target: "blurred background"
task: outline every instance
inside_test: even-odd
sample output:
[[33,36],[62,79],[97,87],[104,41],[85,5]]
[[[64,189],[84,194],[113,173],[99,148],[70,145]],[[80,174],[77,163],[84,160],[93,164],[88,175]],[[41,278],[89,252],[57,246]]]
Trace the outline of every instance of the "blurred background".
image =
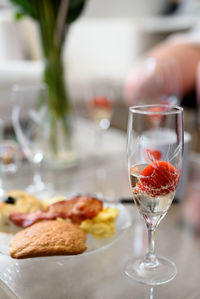
[[[87,95],[94,81],[107,81],[112,85],[115,97],[111,126],[126,131],[128,107],[125,97],[125,87],[129,73],[135,62],[139,60],[148,50],[172,36],[186,34],[198,26],[200,19],[200,1],[196,0],[125,0],[121,1],[109,0],[89,0],[81,17],[72,24],[65,44],[64,61],[67,82],[72,102],[78,116],[89,117],[86,101]],[[10,91],[13,84],[31,85],[40,81],[43,69],[42,54],[37,25],[33,20],[26,17],[18,22],[13,18],[14,10],[9,1],[0,0],[0,118],[4,119],[9,127],[11,120],[11,110]],[[182,99],[182,104],[185,108],[185,130],[192,133],[192,150],[198,152],[200,148],[196,99],[196,91],[189,95],[190,101]]]

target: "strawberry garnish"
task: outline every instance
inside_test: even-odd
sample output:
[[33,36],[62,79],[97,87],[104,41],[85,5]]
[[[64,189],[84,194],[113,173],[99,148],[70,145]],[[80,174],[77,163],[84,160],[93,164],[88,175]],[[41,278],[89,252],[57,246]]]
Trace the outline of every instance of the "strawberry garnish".
[[146,159],[147,161],[151,161],[152,162],[160,160],[162,156],[162,153],[158,150],[152,150],[148,148],[146,150],[146,157],[147,155]]
[[96,107],[110,109],[112,108],[112,103],[110,99],[104,96],[100,96],[96,97],[91,100],[90,101],[90,106],[94,108]]
[[[159,106],[161,107],[154,106],[156,107],[151,107],[149,108],[149,112],[151,112],[151,114],[149,114],[149,119],[154,122],[155,121],[160,121],[162,119],[163,115],[162,113],[168,109],[164,106]],[[154,113],[155,111],[155,115]]]
[[176,190],[180,175],[178,171],[169,162],[163,161],[157,161],[152,163],[142,170],[139,177],[139,181],[136,186],[134,191],[138,193],[145,193],[150,196],[153,197],[165,195]]

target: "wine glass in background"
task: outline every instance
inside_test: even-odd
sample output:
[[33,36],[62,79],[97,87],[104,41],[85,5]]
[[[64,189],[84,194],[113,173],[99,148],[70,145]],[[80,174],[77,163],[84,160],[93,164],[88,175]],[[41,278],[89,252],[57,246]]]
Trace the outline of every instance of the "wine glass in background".
[[21,162],[22,158],[23,160],[23,155],[20,148],[19,144],[14,140],[10,139],[3,139],[2,143],[0,146],[0,156],[2,164],[2,169],[5,175],[11,175],[16,173],[20,166]]
[[48,185],[42,180],[40,171],[41,165],[44,155],[46,144],[48,136],[46,128],[45,130],[45,125],[47,118],[47,107],[46,103],[48,94],[47,93],[47,89],[45,85],[42,84],[37,86],[25,86],[15,85],[12,89],[12,95],[11,95],[13,103],[12,115],[12,119],[15,132],[18,140],[21,146],[23,152],[28,161],[32,163],[34,167],[33,184],[27,187],[27,192],[34,194],[39,194],[51,192],[52,186]]
[[[116,92],[117,86],[112,80],[99,78],[89,82],[85,91],[85,98],[89,116],[93,123],[93,133],[92,146],[88,150],[90,156],[96,160],[96,169],[94,175],[95,179],[96,191],[96,195],[100,198],[105,199],[106,197],[110,201],[114,200],[114,195],[112,190],[108,191],[105,187],[108,181],[108,170],[106,166],[102,164],[102,159],[105,159],[106,155],[113,153],[113,147],[109,146],[110,142],[107,142],[109,137],[106,133],[109,129],[111,124],[111,120],[114,108],[114,103],[116,99]],[[108,192],[104,191],[107,190]]]
[[114,87],[112,83],[108,80],[96,80],[91,83],[87,91],[87,103],[89,114],[91,119],[94,123],[95,127],[95,148],[98,149],[102,149],[104,132],[110,128],[112,114],[113,112],[113,103],[115,95],[114,92]]
[[157,103],[164,104],[179,105],[181,96],[181,80],[179,67],[176,59],[172,58],[167,58],[157,59],[150,57],[137,63],[133,68],[128,78],[126,89],[126,97],[128,101],[131,105],[144,104],[153,104]]
[[[173,279],[177,272],[175,264],[169,260],[163,257],[157,257],[154,250],[155,234],[157,227],[166,214],[173,200],[180,176],[182,164],[183,146],[183,110],[181,107],[169,105],[146,105],[140,106],[130,107],[129,111],[128,132],[127,130],[128,142],[127,146],[128,160],[128,165],[131,191],[132,191],[135,204],[144,220],[148,231],[148,252],[144,258],[134,258],[129,261],[126,266],[125,273],[130,277],[140,282],[150,285],[156,285],[165,283]],[[162,142],[164,136],[173,142],[171,143]],[[155,149],[156,143],[159,147],[159,151]],[[157,119],[157,126],[154,122],[155,116]]]
[[7,182],[8,184],[7,178],[8,176],[13,175],[17,172],[20,166],[22,158],[22,153],[19,144],[14,140],[14,136],[9,136],[7,128],[3,119],[0,119],[0,198],[5,198],[7,187]]

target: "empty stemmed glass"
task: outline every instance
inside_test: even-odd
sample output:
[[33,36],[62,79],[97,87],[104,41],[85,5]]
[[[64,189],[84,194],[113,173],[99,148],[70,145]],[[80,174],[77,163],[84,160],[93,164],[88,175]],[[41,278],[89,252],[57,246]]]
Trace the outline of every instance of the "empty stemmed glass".
[[12,92],[12,99],[13,103],[12,118],[13,123],[15,132],[18,140],[26,157],[34,166],[33,184],[27,187],[27,192],[34,194],[40,194],[52,191],[52,186],[48,184],[48,185],[42,180],[40,171],[41,163],[43,159],[48,136],[47,128],[45,127],[45,123],[47,123],[47,107],[46,103],[47,93],[47,89],[45,85],[42,84],[38,86],[21,86],[17,85],[13,87]]
[[[128,156],[128,166],[130,181],[130,185],[135,204],[143,218],[147,227],[148,233],[148,252],[144,258],[134,258],[129,261],[126,266],[125,273],[130,277],[140,282],[150,285],[157,285],[165,283],[173,279],[177,271],[174,263],[164,257],[157,257],[154,250],[155,234],[157,227],[166,214],[173,200],[180,176],[182,164],[183,146],[183,109],[177,106],[161,105],[146,105],[140,106],[130,107],[127,136],[128,136],[127,152]],[[167,143],[162,139],[168,139],[173,142]],[[155,125],[155,119],[157,120]]]
[[[109,129],[111,123],[111,119],[113,110],[114,90],[114,87],[112,83],[108,80],[97,80],[94,82],[92,82],[88,92],[87,93],[87,100],[88,108],[91,120],[94,122],[96,130],[95,131],[95,145],[98,149],[103,146],[103,142],[102,141],[104,132]],[[98,151],[95,152],[98,153]]]

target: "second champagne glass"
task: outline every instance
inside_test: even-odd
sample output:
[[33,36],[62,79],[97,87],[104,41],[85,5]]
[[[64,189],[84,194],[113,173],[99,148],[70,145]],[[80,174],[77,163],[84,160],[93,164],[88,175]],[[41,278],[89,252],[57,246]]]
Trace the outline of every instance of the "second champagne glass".
[[87,101],[89,112],[91,119],[94,123],[96,129],[95,132],[95,146],[96,154],[98,153],[97,149],[102,149],[103,145],[103,140],[104,132],[110,128],[112,114],[113,112],[113,104],[115,95],[114,92],[114,87],[113,83],[108,80],[98,80],[91,83],[91,87],[87,93]]
[[[176,274],[176,265],[165,257],[157,257],[154,250],[155,234],[157,227],[166,214],[173,200],[180,176],[182,164],[183,146],[183,109],[177,106],[161,105],[145,105],[139,106],[131,107],[129,111],[128,134],[128,165],[131,191],[132,191],[135,204],[144,220],[148,231],[148,251],[145,257],[131,259],[127,264],[125,272],[128,276],[140,282],[150,285],[156,285],[165,283],[173,279]],[[167,144],[166,140],[170,140]]]
[[49,193],[52,186],[45,184],[41,177],[40,169],[42,160],[43,160],[46,143],[48,136],[45,126],[47,115],[47,107],[46,103],[47,97],[47,89],[45,85],[41,84],[36,86],[23,86],[17,85],[13,87],[12,92],[12,99],[13,103],[12,118],[13,123],[15,132],[18,140],[26,157],[34,166],[33,184],[27,187],[27,192],[34,194],[41,194],[45,192]]

